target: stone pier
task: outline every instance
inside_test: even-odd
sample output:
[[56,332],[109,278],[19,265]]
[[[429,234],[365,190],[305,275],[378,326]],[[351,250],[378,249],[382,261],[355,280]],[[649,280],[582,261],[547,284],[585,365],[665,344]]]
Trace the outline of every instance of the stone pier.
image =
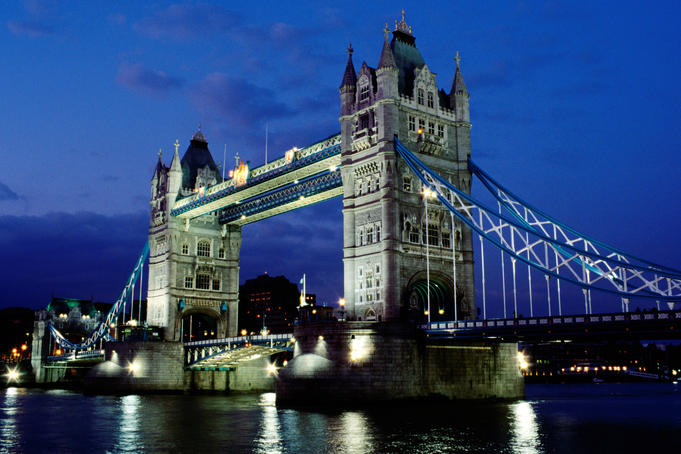
[[305,404],[356,404],[407,399],[514,399],[524,396],[524,384],[517,360],[517,344],[494,342],[468,342],[458,341],[442,345],[434,342],[404,323],[339,322],[335,323],[314,323],[297,327],[294,334],[296,341],[294,357],[280,372],[275,385],[278,404],[288,405]]

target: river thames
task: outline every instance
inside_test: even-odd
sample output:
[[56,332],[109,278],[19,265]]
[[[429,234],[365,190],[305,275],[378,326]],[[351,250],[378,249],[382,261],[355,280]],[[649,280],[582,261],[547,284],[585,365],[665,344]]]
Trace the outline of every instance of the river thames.
[[374,409],[314,411],[276,408],[273,392],[255,395],[164,395],[90,396],[70,391],[11,388],[0,390],[0,452],[63,452],[86,453],[176,452],[333,453],[429,453],[452,452],[481,453],[610,453],[681,452],[681,385],[663,383],[639,384],[527,385],[527,397],[521,401],[405,405]]

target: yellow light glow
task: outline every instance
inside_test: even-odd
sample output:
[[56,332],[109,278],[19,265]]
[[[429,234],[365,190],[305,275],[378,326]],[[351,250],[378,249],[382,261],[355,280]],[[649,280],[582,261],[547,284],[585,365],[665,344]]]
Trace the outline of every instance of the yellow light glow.
[[286,361],[285,359],[283,362],[283,367],[286,367],[288,363],[287,359]]
[[269,375],[276,375],[277,373],[277,368],[275,364],[271,363],[267,365],[266,369]]
[[13,381],[17,383],[20,376],[20,374],[16,368],[14,369],[10,369],[7,373],[6,375],[9,383]]
[[318,341],[319,340],[323,341],[324,340],[324,336],[323,335],[319,335],[318,337]]
[[329,171],[331,172],[334,172],[336,169],[336,167],[337,166],[333,165],[329,167]]
[[134,375],[139,369],[139,365],[137,364],[138,363],[134,361],[128,365],[128,369],[130,373]]
[[419,133],[417,134],[422,134],[423,133],[423,129],[419,128],[417,132]]
[[244,336],[248,335],[247,334],[247,330],[246,329],[242,329],[241,331],[241,335]]
[[295,343],[296,341],[296,340],[293,336],[290,340],[291,343]]
[[57,349],[55,353],[57,354],[55,355],[60,355],[62,354],[62,350],[61,349]]
[[13,348],[12,351],[12,353],[16,353],[17,352],[17,348]]
[[344,306],[345,304],[345,300],[344,298],[340,298],[339,300],[339,304],[340,306]]
[[441,315],[444,314],[444,309],[439,309],[438,313]]
[[21,346],[21,350],[24,351],[27,349],[27,345],[26,344],[22,344]]
[[518,352],[517,356],[519,367],[522,369],[520,370],[524,370],[528,369],[529,365],[524,356],[523,352]]
[[429,311],[428,310],[424,310],[424,315],[428,315],[429,313]]

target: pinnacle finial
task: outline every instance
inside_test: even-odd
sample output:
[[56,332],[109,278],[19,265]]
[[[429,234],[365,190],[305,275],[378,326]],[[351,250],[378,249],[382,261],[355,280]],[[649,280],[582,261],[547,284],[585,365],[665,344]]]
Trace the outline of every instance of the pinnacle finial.
[[346,50],[347,53],[350,58],[351,56],[354,51],[354,48],[353,50],[352,46],[350,42]]
[[405,11],[406,10],[402,9],[402,18],[400,22],[399,23],[396,19],[395,22],[395,31],[400,31],[410,35],[412,35],[412,27],[407,25],[406,21],[405,20]]
[[179,153],[179,145],[180,147],[179,141],[177,138],[174,144],[173,144],[175,148],[175,153]]
[[461,59],[458,49],[456,52],[456,55],[454,59],[456,62],[456,66],[458,70],[460,67],[460,63]]
[[206,138],[205,137],[202,133],[201,128],[201,123],[199,123],[198,126],[198,131],[194,134],[192,139],[204,142],[206,142]]
[[387,21],[384,26],[383,32],[384,34],[385,39],[387,42],[389,35],[390,31],[388,26]]
[[157,154],[158,154],[159,160],[161,160],[162,156],[162,150],[160,147],[159,150]]

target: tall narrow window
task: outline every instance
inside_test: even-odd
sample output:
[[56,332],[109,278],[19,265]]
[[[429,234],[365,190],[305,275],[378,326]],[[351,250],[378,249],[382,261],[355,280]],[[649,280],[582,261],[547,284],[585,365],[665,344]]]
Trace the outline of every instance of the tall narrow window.
[[418,95],[417,100],[418,104],[423,105],[424,103],[424,90],[422,89],[418,89]]
[[416,129],[416,120],[414,116],[410,115],[409,115],[408,119],[409,127],[409,131],[415,131]]
[[423,119],[419,119],[419,128],[420,132],[424,132],[425,130],[425,120]]
[[209,241],[207,240],[202,240],[198,242],[197,249],[197,255],[200,256],[204,257],[208,257],[210,256],[210,252],[211,246]]
[[218,258],[223,259],[225,258],[225,250],[224,248],[220,248],[218,254]]
[[359,118],[359,130],[366,129],[369,127],[369,115],[367,114],[361,114]]
[[428,125],[428,132],[430,135],[434,135],[435,133],[435,126],[434,122],[429,122]]
[[412,181],[411,177],[407,176],[403,176],[403,191],[407,192],[411,192],[412,188]]
[[430,224],[428,226],[428,237],[429,235],[428,241],[429,245],[434,246],[438,246],[439,244],[439,230],[437,226]]
[[438,136],[440,137],[444,137],[444,126],[442,125],[438,125]]
[[212,282],[212,290],[219,291],[220,289],[220,280],[218,279],[213,279]]
[[186,276],[184,282],[184,287],[187,288],[193,288],[193,277],[189,276]]
[[[375,242],[380,242],[381,240],[381,225],[379,224],[377,224],[375,228],[376,235],[375,233],[376,238]],[[377,264],[377,268],[378,270],[378,266]]]
[[433,108],[434,106],[434,99],[433,94],[432,92],[428,92],[427,97],[427,105],[429,108]]
[[416,227],[412,227],[410,230],[409,235],[409,242],[414,243],[419,243],[419,232],[417,228]]
[[360,87],[360,101],[363,101],[369,99],[369,86],[368,84]]
[[448,248],[451,246],[450,239],[450,233],[448,232],[442,232],[442,247],[447,248]]
[[188,255],[189,253],[189,246],[187,244],[183,244],[182,247],[182,254],[184,255]]

